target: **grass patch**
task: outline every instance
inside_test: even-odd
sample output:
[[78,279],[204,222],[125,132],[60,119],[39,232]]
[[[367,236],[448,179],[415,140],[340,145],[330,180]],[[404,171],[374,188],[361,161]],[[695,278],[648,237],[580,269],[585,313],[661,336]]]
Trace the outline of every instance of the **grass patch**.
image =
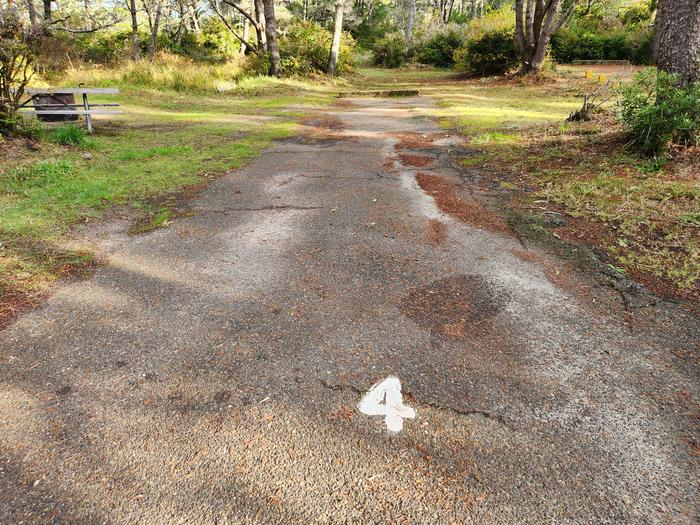
[[133,235],[146,233],[154,230],[168,226],[172,221],[176,214],[174,209],[169,206],[161,206],[157,208],[147,210],[145,216],[131,225],[128,232]]
[[49,134],[49,139],[56,144],[80,147],[85,148],[94,148],[96,145],[95,141],[90,138],[85,129],[74,124],[69,124],[67,125],[58,127]]

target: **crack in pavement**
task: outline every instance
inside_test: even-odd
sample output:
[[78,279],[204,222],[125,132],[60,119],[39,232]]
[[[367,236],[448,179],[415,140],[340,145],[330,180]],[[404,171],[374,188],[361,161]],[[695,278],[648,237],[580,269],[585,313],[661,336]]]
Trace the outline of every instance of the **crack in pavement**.
[[208,209],[206,210],[202,209],[198,210],[205,214],[210,213],[228,214],[229,213],[239,211],[271,211],[294,210],[313,210],[324,209],[324,206],[311,206],[289,205],[266,205],[268,206],[254,207],[230,207],[215,209]]
[[[466,416],[478,415],[490,420],[496,421],[505,427],[513,430],[513,427],[499,414],[495,414],[483,409],[462,409],[449,406],[443,406],[434,402],[420,400],[414,397],[415,402],[421,405],[427,406],[436,409],[450,412],[457,415]],[[366,392],[353,385],[345,384],[332,384],[321,378],[320,382],[323,387],[335,391],[339,391],[350,390],[363,396]],[[404,395],[412,396],[412,392],[404,392]]]

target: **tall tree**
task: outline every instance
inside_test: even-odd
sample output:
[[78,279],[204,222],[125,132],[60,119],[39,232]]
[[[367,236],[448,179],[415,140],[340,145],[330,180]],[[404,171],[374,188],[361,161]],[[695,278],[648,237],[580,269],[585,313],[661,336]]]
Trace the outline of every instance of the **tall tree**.
[[516,38],[520,50],[523,73],[539,72],[544,63],[548,46],[551,38],[570,17],[576,5],[578,0],[515,0],[516,30]]
[[327,73],[331,75],[335,74],[337,65],[341,42],[343,21],[344,5],[343,0],[336,0],[335,8],[334,27],[329,59],[327,67]]
[[658,48],[657,53],[657,64],[659,69],[672,73],[678,74],[684,84],[688,84],[700,81],[700,0],[662,0],[656,15],[655,28]]
[[256,35],[259,46],[266,52],[268,51],[267,44],[266,32],[265,27],[265,13],[263,4],[263,0],[254,0],[254,4],[255,18],[257,23],[254,26],[256,30]]
[[128,5],[130,13],[131,19],[132,38],[133,54],[133,59],[140,62],[141,56],[138,29],[137,11],[136,4],[136,0],[130,0]]
[[151,35],[149,49],[149,58],[151,63],[155,62],[154,61],[157,48],[157,38],[159,29],[160,21],[162,10],[162,0],[158,0],[155,9],[154,20],[151,26]]
[[44,32],[49,32],[53,19],[52,6],[53,0],[43,0],[43,24]]
[[270,75],[279,76],[281,72],[281,60],[278,46],[276,20],[274,0],[263,0],[265,21],[265,30],[267,41],[267,47],[270,59]]
[[405,39],[409,44],[412,40],[413,28],[415,19],[416,9],[416,0],[407,0],[406,26],[405,27]]
[[36,9],[34,4],[34,0],[26,0],[30,22],[31,27],[34,32],[38,28],[38,23]]

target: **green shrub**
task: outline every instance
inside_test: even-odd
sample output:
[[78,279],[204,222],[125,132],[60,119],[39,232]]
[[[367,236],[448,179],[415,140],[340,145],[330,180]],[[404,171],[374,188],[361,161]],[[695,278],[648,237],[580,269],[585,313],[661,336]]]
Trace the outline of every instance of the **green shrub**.
[[[295,20],[288,25],[280,35],[278,43],[281,60],[281,67],[283,76],[306,76],[324,72],[328,62],[332,37],[330,32],[315,22],[309,21]],[[349,33],[343,33],[336,71],[339,76],[353,71],[353,57],[356,45],[354,40]],[[248,72],[255,74],[266,74],[269,69],[269,58],[264,55],[254,55],[249,58]]]
[[651,58],[651,45],[652,33],[648,30],[633,31],[596,29],[595,31],[582,31],[575,28],[571,28],[556,33],[551,39],[551,48],[554,59],[560,63],[570,63],[576,60],[628,60],[633,63],[639,64],[648,63]]
[[[189,58],[199,62],[221,63],[233,58],[240,52],[240,43],[217,17],[208,17],[203,19],[200,31],[189,31],[183,28],[179,35],[172,35],[167,32],[159,33],[157,43],[158,49]],[[117,63],[132,56],[132,32],[126,29],[115,31],[103,31],[76,36],[69,44],[78,54],[82,60],[92,63],[109,65]],[[142,56],[147,56],[150,43],[150,35],[146,32],[140,32],[139,37],[140,49]]]
[[161,33],[158,40],[159,48],[200,62],[221,63],[235,58],[240,52],[240,43],[231,32],[218,17],[206,17],[201,24],[201,30],[197,32],[183,30],[180,35],[170,35],[166,33]]
[[469,41],[455,52],[456,68],[461,71],[474,75],[483,76],[502,75],[518,65],[520,60],[520,55],[513,29],[501,29],[484,35],[477,39]]
[[671,143],[686,145],[700,145],[700,84],[688,87],[681,87],[677,76],[650,68],[639,73],[634,82],[622,88],[622,98],[620,104],[620,118],[630,137],[628,147],[646,156],[658,156],[664,154]]
[[480,18],[473,18],[464,29],[464,38],[465,42],[469,40],[475,40],[483,36],[488,33],[505,29],[511,29],[515,27],[515,13],[512,5],[507,5],[497,10],[491,11]]
[[[132,36],[131,31],[125,30],[112,32],[106,31],[77,36],[73,43],[74,48],[84,61],[97,64],[113,64],[123,59],[132,55]],[[144,33],[139,40],[142,42],[147,42],[147,37]],[[142,46],[143,53],[147,52],[145,46]]]
[[76,146],[79,147],[94,147],[95,143],[88,135],[85,129],[75,124],[69,124],[57,128],[49,134],[49,139],[56,144]]
[[419,63],[445,68],[451,67],[455,64],[454,53],[463,43],[463,39],[461,33],[453,27],[448,27],[432,36],[418,45],[416,52],[416,58]]
[[406,62],[409,52],[407,43],[402,32],[393,32],[385,35],[381,38],[375,41],[372,51],[373,55],[373,64],[379,66],[390,68],[396,68],[400,67]]
[[354,1],[353,6],[353,17],[346,17],[344,25],[356,40],[359,47],[366,50],[373,49],[377,41],[384,37],[384,35],[396,30],[392,14],[393,8],[389,3],[377,2],[372,4],[372,10],[367,10],[366,5]]

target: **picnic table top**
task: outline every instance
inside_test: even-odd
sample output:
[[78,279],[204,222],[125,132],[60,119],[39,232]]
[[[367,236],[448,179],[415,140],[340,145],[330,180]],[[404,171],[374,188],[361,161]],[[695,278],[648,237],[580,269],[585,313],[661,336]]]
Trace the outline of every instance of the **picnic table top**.
[[25,89],[25,92],[30,95],[53,94],[119,94],[119,89],[115,88],[90,88],[78,87],[74,88],[66,87],[47,87],[45,88],[29,88]]

